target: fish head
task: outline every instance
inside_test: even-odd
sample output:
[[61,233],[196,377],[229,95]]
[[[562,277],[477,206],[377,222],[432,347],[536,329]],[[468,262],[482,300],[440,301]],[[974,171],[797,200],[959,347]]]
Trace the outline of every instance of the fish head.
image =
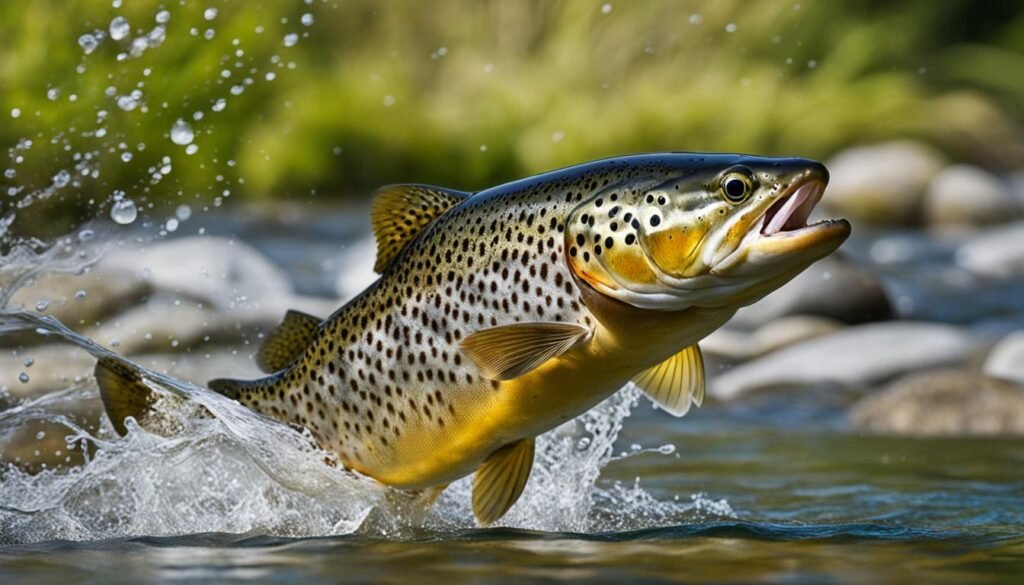
[[724,155],[670,155],[655,178],[638,172],[635,178],[610,184],[572,210],[565,229],[567,260],[575,275],[599,293],[643,309],[677,311],[693,307],[724,308],[748,305],[784,284],[815,261],[836,250],[850,234],[850,224],[845,220],[826,220],[808,225],[808,218],[825,191],[829,172],[819,162],[798,158],[774,158]]

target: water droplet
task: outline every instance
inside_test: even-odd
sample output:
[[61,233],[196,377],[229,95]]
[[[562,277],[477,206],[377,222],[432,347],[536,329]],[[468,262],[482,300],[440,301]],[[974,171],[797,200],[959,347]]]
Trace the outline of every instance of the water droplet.
[[79,37],[78,42],[84,53],[87,55],[91,54],[99,45],[99,39],[95,36],[91,34],[84,34]]
[[132,200],[125,198],[115,202],[111,209],[110,215],[113,220],[119,224],[124,225],[130,224],[136,220],[138,214],[136,206]]
[[80,242],[87,242],[92,240],[95,236],[94,230],[86,228],[81,230],[78,234],[78,238]]
[[241,95],[244,91],[244,86],[240,85],[235,85],[231,87],[230,92],[233,95]]
[[36,310],[39,312],[44,312],[48,309],[49,305],[49,301],[43,300],[42,301],[38,301],[36,305]]
[[13,168],[9,168],[5,170],[4,176],[9,179],[13,179],[16,177],[17,173],[15,169]]
[[116,16],[111,22],[109,26],[110,36],[113,40],[118,41],[127,37],[130,32],[130,26],[127,20],[121,16]]
[[41,440],[45,438],[47,436],[46,435],[45,431],[41,431],[37,432],[36,437],[37,440]]
[[13,108],[11,111],[11,116],[12,118],[16,118],[20,117],[22,111],[18,108]]
[[673,444],[666,444],[661,446],[657,449],[660,454],[670,455],[676,452],[676,446]]
[[135,109],[139,106],[142,96],[142,92],[139,90],[134,90],[128,95],[122,95],[117,97],[116,102],[119,108],[125,111],[131,111]]
[[725,28],[726,33],[733,33],[737,30],[738,26],[734,23],[728,23]]
[[186,154],[188,155],[192,155],[196,153],[199,149],[198,145],[194,144],[189,144],[185,149]]
[[265,75],[265,79],[268,81],[272,81],[276,78],[276,74],[273,72],[267,72]]
[[221,98],[216,100],[212,107],[213,111],[219,112],[224,110],[226,106],[226,99]]
[[122,153],[120,157],[122,161],[127,163],[131,161],[133,157],[133,153],[130,152],[130,151],[126,151]]
[[65,170],[60,170],[53,178],[53,186],[59,189],[65,187],[70,181],[70,174]]
[[556,142],[561,142],[564,138],[564,132],[559,130],[552,133],[552,141],[558,143]]
[[165,223],[164,229],[168,232],[173,232],[177,230],[179,226],[179,221],[175,218],[169,218]]
[[84,300],[87,296],[87,292],[84,290],[79,290],[75,292],[74,297],[76,300],[80,301]]
[[190,125],[182,119],[178,119],[172,127],[170,134],[171,139],[175,144],[182,145],[186,145],[191,144],[194,138],[194,132]]
[[156,14],[155,19],[157,23],[163,24],[167,23],[170,19],[170,15],[169,11],[165,10],[161,10]]
[[23,361],[24,366],[26,367],[30,367],[35,364],[34,359],[34,358],[30,357],[26,357]]
[[608,14],[612,12],[613,8],[613,6],[609,3],[607,3],[602,6],[601,10],[603,14]]
[[310,13],[306,13],[301,16],[301,23],[305,26],[310,26],[314,24],[314,15]]
[[47,91],[47,98],[51,101],[55,101],[59,98],[60,94],[60,88],[49,88]]
[[298,40],[298,35],[294,33],[290,33],[284,36],[283,43],[286,47],[291,47],[297,44]]
[[382,102],[385,107],[390,107],[394,105],[396,100],[395,100],[394,96],[388,95],[387,95],[383,97]]
[[18,377],[19,381],[23,383],[27,383],[31,380],[30,379],[29,375],[25,372],[21,372]]
[[688,20],[689,24],[694,25],[698,25],[702,23],[703,19],[702,15],[694,13],[689,16]]
[[175,214],[178,219],[182,221],[188,220],[191,217],[192,211],[189,205],[178,205]]
[[119,339],[113,337],[110,341],[110,346],[113,347],[119,347],[120,343]]
[[212,8],[207,8],[204,12],[204,16],[205,20],[210,21],[214,20],[218,14],[218,9],[210,7]]

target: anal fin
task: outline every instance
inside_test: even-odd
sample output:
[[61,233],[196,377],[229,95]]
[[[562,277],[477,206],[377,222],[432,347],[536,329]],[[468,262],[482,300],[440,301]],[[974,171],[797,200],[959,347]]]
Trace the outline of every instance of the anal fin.
[[590,330],[577,324],[556,322],[534,322],[513,324],[489,328],[473,333],[461,341],[461,348],[474,362],[485,377],[494,380],[509,380],[522,375],[538,367],[547,361],[568,351],[590,335]]
[[280,325],[266,336],[255,356],[256,365],[265,373],[273,373],[288,366],[309,346],[319,329],[321,320],[316,317],[294,310],[289,310]]
[[695,344],[688,347],[659,364],[642,372],[634,378],[634,382],[655,404],[677,417],[681,417],[688,413],[691,403],[701,406],[704,397],[705,387],[705,376],[703,359],[699,346]]
[[531,471],[534,458],[535,439],[531,437],[513,442],[499,449],[490,455],[476,472],[473,482],[472,503],[474,514],[480,523],[486,525],[497,521],[511,508],[523,492]]

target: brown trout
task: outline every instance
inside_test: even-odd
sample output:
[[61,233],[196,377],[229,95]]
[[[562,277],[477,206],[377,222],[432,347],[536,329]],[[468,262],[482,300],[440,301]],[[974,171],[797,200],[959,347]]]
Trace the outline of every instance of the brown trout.
[[[260,413],[308,429],[320,447],[344,466],[395,488],[439,492],[449,483],[474,472],[472,503],[477,520],[486,525],[503,516],[523,491],[532,468],[535,437],[585,412],[632,380],[662,409],[680,417],[704,397],[704,370],[698,342],[730,319],[737,309],[756,301],[839,247],[851,231],[845,219],[806,224],[828,181],[827,169],[813,160],[723,154],[668,153],[607,159],[559,170],[473,193],[422,185],[397,185],[380,189],[372,206],[372,223],[378,246],[377,281],[325,320],[291,311],[258,350],[257,363],[269,376],[255,381],[213,380],[208,386]],[[148,403],[130,374],[101,360],[96,373],[110,418],[122,433],[126,416],[144,419]]]

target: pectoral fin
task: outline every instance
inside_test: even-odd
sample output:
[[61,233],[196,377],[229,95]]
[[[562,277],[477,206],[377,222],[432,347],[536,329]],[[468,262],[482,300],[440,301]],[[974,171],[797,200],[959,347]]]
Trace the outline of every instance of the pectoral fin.
[[371,207],[371,221],[377,244],[377,258],[374,267],[374,272],[381,273],[399,253],[403,247],[434,219],[473,194],[426,185],[401,184],[383,187],[377,192]]
[[705,382],[703,358],[699,346],[695,343],[661,363],[643,372],[634,378],[634,383],[641,388],[650,399],[660,407],[677,417],[681,417],[688,412],[691,402],[698,406],[702,404],[705,388]]
[[514,504],[523,492],[531,470],[534,457],[535,438],[530,437],[507,445],[491,454],[477,471],[473,481],[472,503],[474,514],[481,524],[490,524],[502,517]]
[[152,406],[156,399],[154,393],[143,381],[139,372],[122,362],[109,358],[100,358],[97,363],[94,372],[99,388],[103,405],[116,432],[121,435],[127,434],[125,419],[130,416],[141,422],[152,413]]
[[553,322],[536,322],[505,325],[479,331],[468,336],[460,342],[461,348],[474,362],[485,377],[494,380],[509,380],[522,375],[536,368],[548,360],[564,353],[589,336],[591,330],[576,324]]
[[272,373],[282,369],[295,360],[311,343],[319,328],[321,320],[308,314],[289,309],[280,325],[266,336],[255,357],[257,366],[265,373]]

